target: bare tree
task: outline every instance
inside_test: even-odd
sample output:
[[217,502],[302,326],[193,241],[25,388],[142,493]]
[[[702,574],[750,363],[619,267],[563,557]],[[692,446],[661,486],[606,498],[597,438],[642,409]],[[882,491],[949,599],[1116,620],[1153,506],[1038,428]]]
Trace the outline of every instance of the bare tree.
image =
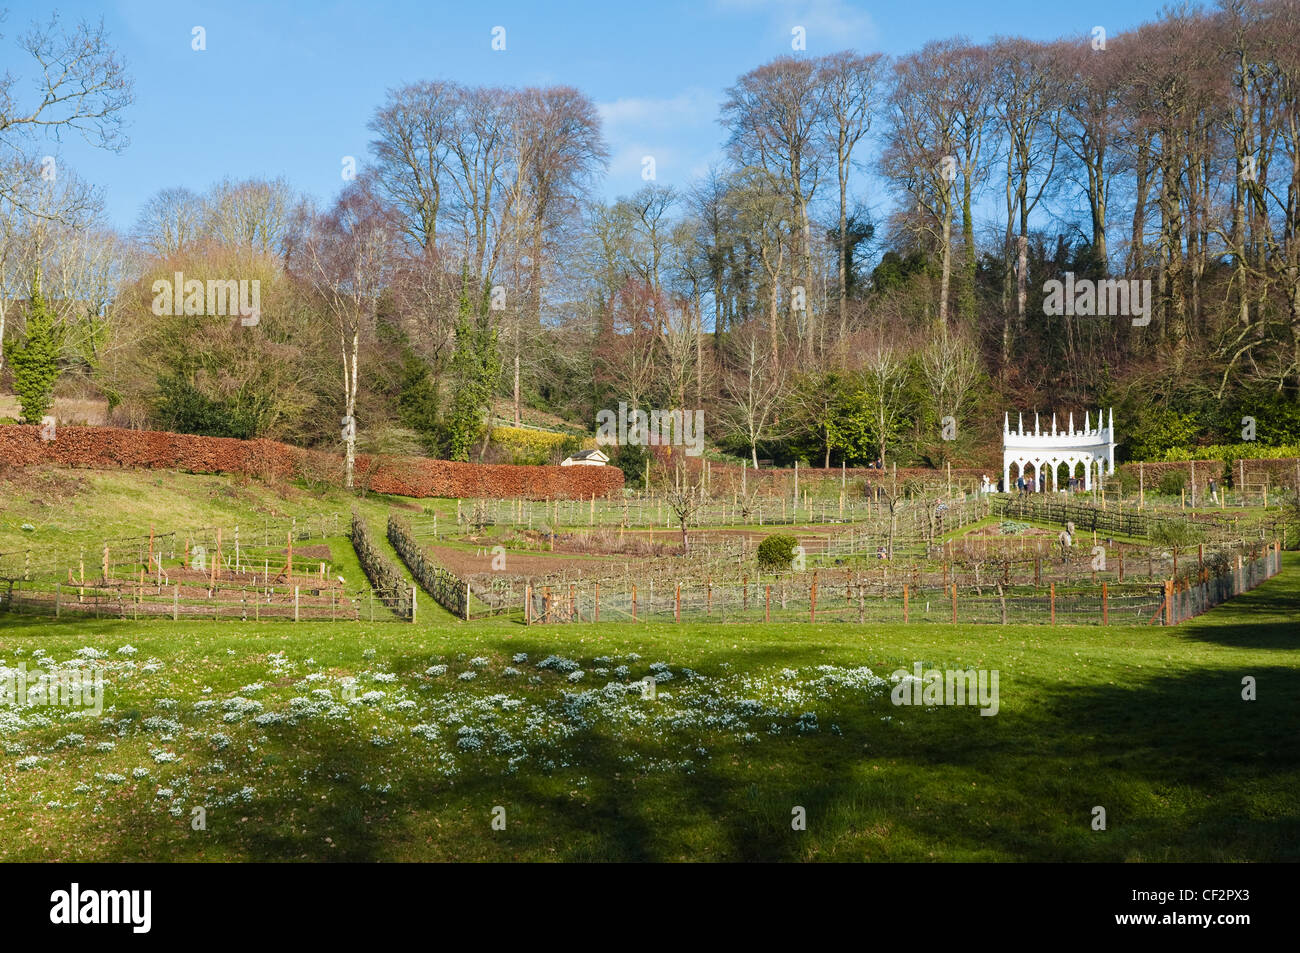
[[158,259],[167,259],[177,254],[205,235],[205,210],[203,200],[191,190],[181,187],[161,189],[149,199],[142,210],[132,233],[144,251]]
[[[1030,215],[1051,183],[1057,160],[1060,138],[1057,133],[1061,98],[1051,68],[1052,48],[1017,38],[1000,40],[993,45],[995,96],[1005,158],[1006,237],[1004,251],[1008,265],[1004,282],[1004,311],[1010,312],[1011,276],[1010,264],[1014,247],[1016,286],[1015,316],[1019,326],[1023,326],[1027,300],[1028,236]],[[1011,324],[1009,316],[1004,320],[1003,343],[1003,361],[1009,363],[1011,356]],[[1013,247],[1013,228],[1017,229]]]
[[798,238],[791,271],[807,291],[812,287],[812,234],[810,208],[825,170],[824,139],[820,134],[824,122],[826,88],[820,83],[815,62],[787,55],[744,74],[728,91],[721,120],[728,128],[731,153],[741,167],[756,167],[765,171],[769,181],[788,202]]
[[773,363],[760,353],[755,330],[751,327],[738,332],[742,340],[736,345],[736,364],[723,375],[724,424],[732,436],[741,438],[749,448],[753,469],[758,470],[757,444],[781,436],[776,424],[780,408],[788,396],[788,378],[781,366]]
[[[703,468],[700,469],[700,480],[695,483],[690,483],[688,470],[681,460],[675,465],[672,483],[666,482],[663,497],[665,503],[676,519],[680,529],[684,554],[689,554],[690,550],[689,529],[693,526],[700,511],[708,503],[708,496],[704,487]],[[669,478],[665,475],[665,481]]]
[[515,202],[518,217],[526,222],[527,236],[526,245],[530,268],[530,308],[534,322],[540,325],[545,261],[548,256],[546,237],[557,218],[579,206],[583,190],[591,185],[596,174],[608,164],[608,154],[595,104],[584,94],[569,86],[524,89],[514,96],[512,124],[512,156],[522,194]]
[[73,130],[93,145],[118,151],[128,143],[121,131],[122,111],[133,101],[132,84],[110,43],[101,21],[96,27],[83,22],[70,30],[63,30],[55,13],[44,26],[34,25],[17,43],[34,62],[37,71],[35,96],[29,101],[19,93],[21,75],[7,72],[0,77],[0,200],[23,209],[30,193],[22,188],[33,173],[49,175],[51,157],[39,158],[33,147],[38,137],[58,139]]
[[881,342],[866,351],[861,373],[871,427],[876,439],[879,459],[885,460],[887,444],[894,436],[907,404],[908,367],[902,347]]
[[343,403],[342,436],[345,447],[345,486],[352,489],[356,446],[356,414],[362,330],[373,321],[376,305],[390,268],[393,230],[391,222],[369,193],[355,185],[345,190],[330,212],[318,219],[306,241],[302,256],[305,279],[326,303],[338,335],[342,360],[342,393]]
[[882,79],[885,62],[881,54],[865,56],[845,51],[824,57],[819,61],[817,80],[824,89],[824,136],[828,153],[833,157],[838,185],[838,274],[840,341],[847,337],[849,247],[848,226],[848,185],[854,150],[870,129],[873,114],[877,107],[876,90]]
[[437,247],[437,227],[459,105],[464,91],[454,83],[442,81],[414,83],[388,92],[387,100],[367,126],[377,136],[369,145],[375,160],[374,173],[379,194],[395,207],[401,233],[422,251],[427,252]]
[[211,190],[205,202],[205,230],[222,243],[233,248],[243,248],[259,254],[272,253],[285,257],[294,243],[294,229],[300,218],[298,210],[304,202],[285,179],[270,180],[223,181]]
[[947,84],[942,63],[961,45],[958,41],[928,44],[919,52],[896,61],[893,91],[891,95],[886,148],[881,161],[885,174],[904,187],[917,209],[914,225],[938,247],[941,272],[936,327],[946,324],[952,268],[953,243],[952,230],[955,207],[953,190],[957,169],[957,147],[958,101]]
[[[3,342],[8,310],[15,301],[26,297],[30,288],[45,268],[53,266],[59,250],[69,242],[75,242],[80,232],[94,227],[102,211],[102,197],[68,169],[47,179],[38,175],[22,180],[9,194],[0,194],[0,342]],[[55,286],[55,299],[50,303],[57,313],[64,302],[58,298],[64,289]],[[0,371],[4,365],[4,355],[0,352]]]
[[966,409],[981,374],[981,365],[977,347],[965,333],[944,328],[940,334],[931,337],[918,356],[919,371],[929,393],[935,410],[940,417],[951,416],[958,427],[964,427]]

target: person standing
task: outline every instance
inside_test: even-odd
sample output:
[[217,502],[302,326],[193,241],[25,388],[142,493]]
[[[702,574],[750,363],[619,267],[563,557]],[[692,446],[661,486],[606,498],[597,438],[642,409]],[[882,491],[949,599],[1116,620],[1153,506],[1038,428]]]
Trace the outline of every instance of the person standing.
[[1208,482],[1208,490],[1213,503],[1217,506],[1219,502],[1217,494],[1217,486],[1215,478],[1211,477]]

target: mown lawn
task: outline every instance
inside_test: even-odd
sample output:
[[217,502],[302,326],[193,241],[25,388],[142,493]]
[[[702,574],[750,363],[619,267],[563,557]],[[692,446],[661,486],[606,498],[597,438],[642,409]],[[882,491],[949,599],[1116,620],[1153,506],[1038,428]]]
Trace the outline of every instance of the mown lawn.
[[[47,670],[73,661],[109,666],[101,717],[54,708],[0,708],[0,858],[11,860],[973,860],[1236,861],[1300,859],[1300,556],[1287,553],[1282,576],[1182,628],[904,625],[585,625],[524,628],[512,623],[379,623],[51,622],[0,616],[0,664]],[[927,668],[999,670],[999,713],[983,718],[976,707],[898,707],[882,679],[919,661]],[[1258,701],[1241,700],[1244,676],[1257,679]],[[654,700],[632,683],[658,673]],[[1106,808],[1107,830],[1092,830],[1093,807]],[[806,811],[807,830],[791,830],[795,806]],[[206,830],[193,830],[194,808],[206,811]],[[505,830],[492,829],[496,807],[504,808]]]

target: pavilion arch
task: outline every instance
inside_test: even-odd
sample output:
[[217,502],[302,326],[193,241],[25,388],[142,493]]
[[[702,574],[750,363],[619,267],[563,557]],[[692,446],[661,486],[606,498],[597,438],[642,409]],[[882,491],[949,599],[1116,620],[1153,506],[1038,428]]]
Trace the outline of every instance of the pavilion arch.
[[1032,470],[1036,489],[1040,474],[1047,474],[1043,489],[1057,490],[1068,484],[1069,476],[1082,476],[1085,490],[1092,490],[1095,477],[1114,473],[1114,427],[1112,410],[1108,424],[1103,427],[1101,413],[1097,417],[1097,427],[1092,426],[1090,413],[1086,411],[1083,427],[1077,430],[1071,412],[1066,430],[1058,430],[1056,417],[1053,413],[1050,431],[1042,428],[1036,413],[1032,431],[1026,429],[1022,413],[1015,431],[1010,426],[1009,414],[1004,418],[1003,487],[1006,492],[1013,486],[1012,468],[1017,478]]

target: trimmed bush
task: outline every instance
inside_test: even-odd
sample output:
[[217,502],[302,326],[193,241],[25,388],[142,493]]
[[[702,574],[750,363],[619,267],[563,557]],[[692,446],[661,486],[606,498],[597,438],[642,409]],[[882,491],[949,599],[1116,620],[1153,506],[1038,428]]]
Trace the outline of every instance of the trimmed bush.
[[[343,467],[339,455],[294,447],[264,439],[250,441],[102,427],[60,427],[55,441],[42,441],[38,426],[0,427],[0,461],[17,466],[39,465],[178,469],[198,473],[244,473],[264,479],[317,479],[339,485]],[[414,457],[373,457],[359,454],[356,461],[356,484],[373,492],[418,497],[470,498],[589,499],[591,495],[617,495],[623,487],[623,473],[615,467],[556,467],[471,464]]]
[[774,534],[764,539],[760,544],[757,551],[758,565],[760,569],[771,570],[783,570],[791,568],[795,548],[798,544],[797,538],[788,535]]
[[382,601],[386,604],[403,620],[412,621],[413,615],[410,589],[402,572],[386,555],[375,542],[363,518],[354,510],[349,535],[361,566],[372,587],[377,591]]

